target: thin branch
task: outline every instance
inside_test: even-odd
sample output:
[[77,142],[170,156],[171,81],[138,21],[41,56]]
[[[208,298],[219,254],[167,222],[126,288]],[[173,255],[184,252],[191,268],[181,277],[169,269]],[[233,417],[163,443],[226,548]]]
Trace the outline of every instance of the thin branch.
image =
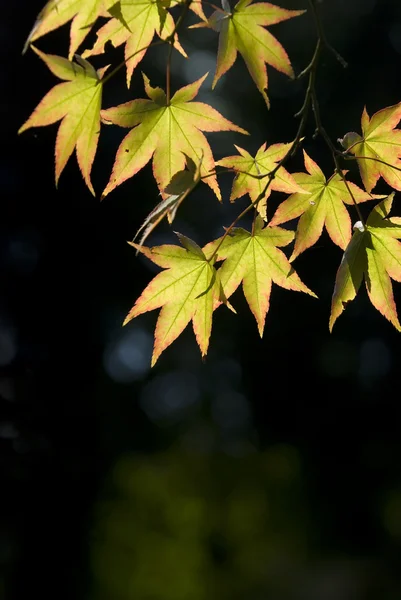
[[325,34],[323,26],[317,6],[317,0],[309,0],[313,16],[318,37],[324,45],[335,57],[338,62],[345,68],[347,68],[348,64],[338,52],[328,41]]
[[321,41],[319,37],[318,39],[313,56],[310,62],[304,70],[299,73],[296,77],[298,80],[302,78],[312,70],[313,70],[315,65],[318,58],[318,54],[320,53],[321,45]]

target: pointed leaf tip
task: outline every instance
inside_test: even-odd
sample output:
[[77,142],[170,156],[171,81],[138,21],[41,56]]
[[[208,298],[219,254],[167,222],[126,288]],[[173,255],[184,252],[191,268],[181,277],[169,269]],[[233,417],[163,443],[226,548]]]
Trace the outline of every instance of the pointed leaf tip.
[[377,111],[370,120],[365,107],[361,120],[362,136],[354,132],[347,133],[340,141],[347,151],[356,157],[362,181],[367,192],[371,192],[381,177],[395,190],[401,190],[401,129],[395,129],[401,119],[401,103]]
[[139,250],[155,263],[165,269],[154,277],[138,299],[125,319],[125,323],[143,313],[154,309],[161,308],[156,326],[152,365],[154,365],[160,355],[181,333],[191,320],[202,356],[206,354],[208,348],[212,325],[212,314],[221,299],[221,284],[215,270],[206,259],[202,250],[191,240],[181,234],[177,234],[184,247],[171,245],[158,246],[148,249],[133,243],[129,244]]
[[166,106],[165,93],[161,88],[147,88],[149,99],[139,99],[100,112],[103,120],[124,127],[131,128],[118,149],[110,179],[103,193],[103,198],[116,187],[134,175],[152,159],[154,175],[163,199],[167,198],[166,188],[176,174],[185,169],[188,156],[199,168],[199,180],[201,176],[220,201],[221,195],[216,175],[212,174],[215,168],[215,161],[208,141],[202,132],[235,131],[245,132],[226,119],[216,110],[206,104],[192,100],[196,97],[202,78],[178,90],[171,99],[170,105]]
[[365,226],[360,221],[355,224],[352,238],[344,253],[337,275],[333,294],[329,328],[331,332],[334,324],[345,308],[347,304],[355,298],[364,278],[369,298],[374,307],[399,331],[401,330],[394,299],[391,278],[397,281],[401,281],[401,243],[396,239],[401,237],[401,228],[397,227],[397,221],[387,217],[391,207],[392,197],[388,196],[371,211]]
[[268,82],[266,64],[268,64],[292,78],[294,74],[289,58],[285,50],[275,37],[265,28],[276,23],[301,15],[304,11],[294,11],[283,9],[269,3],[256,3],[240,1],[235,6],[233,10],[222,18],[215,12],[209,20],[209,26],[220,31],[216,72],[212,86],[213,89],[218,81],[235,63],[238,51],[243,56],[249,72],[257,87],[264,99],[268,108],[270,104],[267,94]]
[[43,53],[34,48],[34,50],[56,76],[63,80],[52,88],[41,101],[26,122],[20,127],[19,134],[31,127],[39,127],[49,125],[61,121],[57,134],[55,152],[55,182],[57,187],[59,178],[72,153],[76,148],[77,161],[83,178],[91,193],[95,194],[90,178],[91,171],[97,148],[100,130],[100,112],[102,87],[99,83],[97,73],[86,60],[80,64],[72,62],[62,57]]
[[230,297],[242,282],[243,291],[251,311],[256,319],[259,335],[263,334],[266,316],[269,309],[271,288],[274,283],[286,289],[304,292],[316,297],[314,293],[305,286],[289,263],[285,255],[277,246],[286,245],[290,240],[281,241],[286,235],[285,230],[268,226],[255,228],[253,235],[241,228],[236,229],[231,232],[232,235],[225,238],[219,249],[218,259],[224,261],[218,272],[226,297]]

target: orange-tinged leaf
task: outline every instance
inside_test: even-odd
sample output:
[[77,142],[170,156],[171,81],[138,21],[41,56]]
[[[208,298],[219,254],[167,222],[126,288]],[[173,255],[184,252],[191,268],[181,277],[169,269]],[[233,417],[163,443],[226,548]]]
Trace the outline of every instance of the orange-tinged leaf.
[[211,263],[207,261],[203,251],[191,240],[178,234],[181,242],[185,247],[167,245],[156,247],[150,249],[133,243],[130,244],[152,261],[165,269],[157,275],[149,284],[138,299],[124,321],[124,325],[132,319],[145,312],[161,308],[156,326],[152,365],[153,366],[161,354],[182,332],[192,319],[194,332],[203,357],[207,354],[212,325],[212,316],[214,307],[224,299],[219,277]]
[[[309,174],[297,173],[293,175],[295,181],[305,190],[309,192],[308,196],[298,193],[292,194],[288,199],[281,203],[271,221],[271,225],[277,225],[301,216],[297,229],[294,248],[290,261],[294,260],[298,255],[316,243],[320,237],[324,226],[333,242],[341,248],[345,250],[351,238],[351,223],[349,215],[344,203],[353,205],[353,200],[344,181],[339,174],[335,174],[328,180],[315,162],[304,152],[305,166]],[[347,182],[355,201],[359,203],[383,196],[374,196],[364,191],[351,182]]]
[[398,331],[401,331],[401,326],[398,319],[396,307],[393,295],[393,291],[390,277],[388,273],[385,265],[379,253],[373,248],[366,247],[367,259],[367,270],[365,275],[366,281],[366,286],[369,298],[371,302],[380,313],[389,320]]
[[391,219],[387,217],[391,207],[394,195],[393,193],[372,210],[365,227],[359,221],[354,227],[355,232],[343,256],[336,278],[329,325],[331,331],[336,320],[343,311],[347,303],[354,299],[364,277],[370,301],[376,309],[392,323],[397,330],[401,331],[394,300],[391,279],[401,282],[401,243],[396,239],[401,237],[401,222],[395,218]]
[[100,115],[102,91],[102,84],[99,73],[86,61],[77,57],[78,63],[71,62],[64,58],[45,54],[33,47],[35,51],[55,75],[66,81],[53,87],[41,101],[27,121],[20,127],[19,134],[29,128],[50,125],[62,119],[58,132],[56,141],[55,166],[56,186],[63,170],[75,147],[77,159],[83,177],[92,194],[95,194],[90,179],[90,174],[96,151],[100,132]]
[[394,198],[394,193],[392,193],[388,196],[373,209],[368,217],[367,224],[370,230],[375,231],[378,226],[383,231],[384,229],[390,235],[397,238],[401,237],[401,217],[388,217],[391,211]]
[[395,105],[381,110],[374,114],[370,120],[365,107],[361,119],[362,137],[354,133],[347,134],[341,141],[343,145],[348,151],[356,156],[361,176],[365,189],[370,192],[382,176],[391,187],[397,190],[401,190],[401,133],[401,129],[395,129],[401,118],[401,102]]
[[216,11],[210,18],[208,22],[209,27],[220,31],[216,71],[213,84],[213,88],[222,76],[234,65],[238,50],[243,58],[250,74],[268,106],[269,102],[267,94],[268,82],[266,63],[290,77],[294,75],[287,53],[278,41],[265,27],[303,14],[305,10],[287,10],[266,2],[251,4],[252,0],[239,0],[231,12],[228,2],[223,1],[223,11]]
[[[225,295],[228,299],[242,282],[244,294],[251,310],[257,322],[259,334],[263,335],[265,320],[269,307],[270,295],[272,282],[286,289],[297,291],[301,291],[316,297],[314,293],[301,281],[283,252],[277,247],[287,245],[292,241],[294,233],[278,227],[268,226],[264,228],[262,219],[258,216],[253,235],[242,228],[235,228],[224,240],[217,252],[217,260],[224,260],[223,264],[218,271]],[[205,253],[209,255],[213,245],[204,249]],[[212,245],[218,244],[220,240],[216,240]]]
[[331,332],[335,322],[344,310],[348,302],[352,301],[356,296],[363,279],[363,275],[367,265],[366,248],[366,240],[367,232],[356,228],[352,238],[345,251],[339,268],[337,272],[332,300],[331,313],[329,323],[329,327]]
[[69,58],[71,59],[78,48],[82,43],[99,16],[103,16],[117,2],[108,0],[50,0],[41,11],[37,18],[33,28],[26,42],[24,50],[28,47],[29,44],[46,34],[60,27],[72,19],[70,34],[70,39]]
[[[84,57],[101,54],[105,51],[105,44],[110,41],[115,48],[125,42],[125,56],[127,72],[127,86],[129,87],[132,75],[134,69],[143,58],[156,33],[164,40],[173,33],[175,26],[172,16],[167,10],[166,3],[161,0],[121,0],[120,5],[122,20],[115,18],[108,21],[97,33],[97,39],[92,49],[83,52]],[[175,35],[174,47],[186,57],[186,55]]]
[[[266,148],[266,143],[261,146],[254,157],[245,150],[236,145],[239,155],[232,156],[221,159],[215,164],[238,171],[233,183],[230,198],[231,202],[248,193],[253,203],[255,202],[265,190],[268,179],[267,175],[274,170],[280,160],[284,157],[291,147],[291,143],[279,143]],[[266,219],[266,205],[267,199],[270,195],[272,190],[280,191],[291,194],[297,192],[301,194],[309,194],[309,192],[305,191],[286,170],[284,167],[280,167],[273,178],[258,205],[258,211],[263,218]]]
[[139,99],[100,112],[104,122],[133,128],[123,140],[118,150],[110,179],[103,193],[103,198],[116,187],[134,175],[148,163],[153,155],[153,172],[160,190],[165,198],[165,189],[176,173],[183,170],[185,166],[185,155],[200,165],[201,177],[208,175],[205,181],[221,200],[220,192],[216,177],[209,173],[216,167],[210,146],[202,132],[226,131],[230,130],[246,134],[246,131],[230,122],[210,106],[199,102],[192,102],[206,76],[205,76],[177,91],[168,105],[166,96],[160,88],[152,88],[144,75],[145,87],[149,100]]
[[[204,13],[202,4],[202,0],[192,0],[189,6],[189,9],[196,15],[200,18],[202,22],[207,23],[207,19]],[[187,3],[187,0],[177,0],[176,4],[182,6]],[[168,4],[170,0],[166,0],[166,4]]]

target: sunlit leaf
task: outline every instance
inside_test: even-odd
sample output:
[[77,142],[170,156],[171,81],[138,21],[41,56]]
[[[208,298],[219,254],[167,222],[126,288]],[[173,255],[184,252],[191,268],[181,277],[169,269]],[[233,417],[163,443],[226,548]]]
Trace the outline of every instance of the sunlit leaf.
[[206,76],[178,90],[168,102],[165,92],[160,88],[152,88],[144,74],[145,90],[149,99],[135,100],[101,112],[103,121],[125,127],[133,128],[123,140],[118,150],[110,179],[103,193],[103,198],[116,187],[134,175],[148,163],[153,155],[153,172],[162,195],[166,197],[164,190],[177,172],[185,168],[185,154],[196,164],[201,163],[200,172],[217,197],[221,199],[220,191],[215,175],[209,176],[215,165],[210,146],[202,132],[227,131],[247,132],[229,121],[209,105],[199,102],[192,102]]
[[223,0],[222,5],[222,10],[215,11],[207,22],[201,22],[195,26],[200,27],[208,26],[220,32],[217,61],[217,66],[213,84],[213,88],[218,81],[234,64],[239,50],[243,58],[250,74],[269,107],[269,102],[267,94],[268,82],[266,63],[290,77],[294,75],[287,53],[278,41],[265,27],[303,14],[305,10],[287,10],[266,2],[251,4],[252,0],[240,0],[231,11],[228,0]]
[[396,190],[401,190],[401,143],[401,129],[395,129],[401,118],[401,102],[377,112],[370,119],[365,107],[361,119],[362,136],[353,132],[349,133],[340,141],[345,149],[356,156],[361,176],[365,189],[369,192],[374,188],[380,177],[384,178],[389,185]]
[[90,178],[90,174],[97,148],[100,130],[100,115],[102,92],[102,87],[101,79],[104,69],[96,71],[89,62],[78,57],[76,63],[58,56],[45,54],[33,47],[35,51],[57,77],[67,81],[53,87],[41,101],[27,121],[20,127],[19,134],[29,128],[50,125],[62,119],[57,135],[55,154],[55,175],[57,184],[62,172],[75,147],[79,166],[83,177],[92,194],[95,194]]
[[353,205],[353,199],[358,203],[377,198],[383,198],[383,196],[374,196],[364,191],[348,180],[346,184],[339,174],[334,174],[328,181],[320,168],[304,151],[305,168],[309,173],[297,173],[293,175],[295,181],[305,190],[310,193],[308,195],[297,193],[293,194],[286,200],[280,204],[271,221],[271,225],[278,225],[301,216],[297,228],[294,249],[290,260],[294,260],[298,255],[316,243],[322,233],[324,225],[333,242],[344,250],[350,241],[351,237],[351,221],[347,210],[344,204]]
[[124,324],[141,314],[161,307],[155,331],[155,337],[152,361],[152,367],[162,352],[179,336],[191,320],[195,334],[202,356],[206,355],[208,348],[212,325],[212,316],[214,308],[219,302],[224,301],[220,280],[212,264],[208,262],[203,252],[197,244],[188,238],[179,234],[180,240],[184,247],[169,245],[148,248],[131,243],[133,247],[163,269],[149,284],[138,299],[126,318]]
[[[120,7],[122,19],[112,18],[97,33],[97,39],[92,49],[83,52],[84,57],[101,54],[105,51],[105,45],[109,42],[115,47],[125,43],[125,55],[127,74],[127,84],[129,88],[132,75],[134,69],[143,58],[156,33],[163,39],[167,38],[173,33],[175,26],[173,19],[167,9],[166,4],[163,0],[121,0]],[[187,56],[178,41],[176,35],[174,45],[182,55]]]
[[70,39],[69,58],[71,59],[90,31],[99,16],[103,16],[108,14],[108,10],[116,6],[117,2],[109,0],[50,0],[45,6],[39,14],[25,44],[24,52],[33,41],[60,27],[72,19],[70,34]]
[[331,331],[336,320],[344,310],[347,303],[354,299],[364,277],[370,301],[380,313],[388,319],[399,332],[401,329],[394,300],[391,279],[401,282],[401,243],[397,241],[401,236],[401,224],[398,218],[388,218],[394,195],[393,193],[372,210],[365,226],[359,223],[354,226],[354,234],[344,254],[337,273],[329,324]]
[[[294,233],[279,227],[263,227],[264,223],[261,217],[257,217],[253,234],[241,228],[234,229],[224,240],[217,252],[217,260],[225,260],[218,271],[225,295],[228,299],[242,282],[244,294],[251,310],[257,322],[259,334],[263,335],[266,315],[269,309],[270,297],[272,282],[288,290],[301,291],[316,297],[314,293],[302,282],[284,254],[279,248],[287,245],[294,239]],[[210,256],[213,250],[221,241],[217,240],[204,248],[206,255]]]
[[308,194],[283,167],[279,168],[267,188],[268,179],[267,175],[274,170],[279,162],[287,153],[292,145],[291,143],[285,144],[281,143],[272,145],[266,149],[266,142],[259,149],[254,157],[245,150],[236,145],[239,155],[232,156],[221,159],[216,164],[222,166],[238,171],[233,183],[230,198],[231,202],[248,193],[253,203],[264,193],[258,204],[258,210],[261,216],[266,220],[266,202],[272,190],[280,191],[291,194],[297,192],[301,194]]

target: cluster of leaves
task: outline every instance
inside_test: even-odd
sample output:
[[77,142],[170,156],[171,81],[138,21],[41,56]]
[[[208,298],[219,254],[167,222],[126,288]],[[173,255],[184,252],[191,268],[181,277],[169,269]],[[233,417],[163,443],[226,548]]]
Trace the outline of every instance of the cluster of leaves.
[[[294,74],[287,53],[267,27],[302,14],[306,11],[286,10],[269,3],[240,0],[232,9],[227,0],[207,18],[201,0],[50,0],[38,16],[27,43],[62,82],[54,86],[44,97],[20,130],[61,122],[56,138],[55,167],[56,184],[75,147],[79,167],[87,187],[95,194],[90,177],[102,125],[115,125],[130,129],[118,149],[110,178],[102,194],[102,198],[138,172],[152,159],[153,171],[162,198],[140,228],[141,238],[133,247],[163,269],[148,285],[126,318],[125,323],[144,312],[162,308],[156,325],[153,364],[167,346],[175,340],[191,320],[202,355],[207,353],[214,312],[222,303],[235,312],[228,300],[242,281],[244,294],[262,336],[273,282],[284,288],[316,296],[299,278],[292,265],[296,257],[316,243],[325,226],[330,237],[344,252],[336,278],[329,325],[331,329],[347,303],[354,299],[364,277],[370,301],[397,329],[401,330],[394,301],[391,280],[401,281],[401,217],[389,218],[394,192],[387,197],[374,195],[372,191],[381,176],[393,190],[401,190],[401,129],[395,129],[401,119],[401,103],[379,111],[370,119],[365,108],[362,117],[362,135],[351,131],[341,139],[342,148],[333,150],[337,169],[328,180],[317,164],[304,152],[305,172],[290,174],[284,167],[287,158],[297,150],[301,141],[301,128],[292,143],[263,144],[254,156],[236,145],[238,154],[215,161],[205,132],[232,131],[247,134],[245,130],[231,122],[210,106],[195,100],[206,75],[170,95],[170,62],[173,49],[188,59],[177,35],[189,8],[200,21],[191,28],[208,27],[219,33],[216,70],[213,85],[231,68],[240,53],[257,88],[269,108],[267,64],[292,78]],[[234,172],[230,202],[248,194],[251,203],[227,229],[222,237],[209,243],[202,249],[193,241],[177,233],[181,246],[170,245],[148,248],[143,245],[148,235],[165,216],[171,224],[182,202],[199,182],[205,182],[221,202],[216,167]],[[151,85],[147,76],[142,74],[146,96],[111,108],[102,107],[102,91],[105,84],[125,65],[128,88],[134,71],[150,47],[160,44],[168,46],[166,69],[166,90]],[[43,53],[31,44],[44,35],[71,21],[68,58]],[[87,58],[104,53],[108,42],[116,47],[125,43],[125,58],[123,64],[96,70]],[[347,171],[338,166],[338,157],[357,160],[364,190],[347,179]],[[359,202],[381,200],[373,208],[366,223],[360,217],[352,228],[347,206],[353,206],[359,218]],[[268,199],[272,191],[285,192],[289,197],[280,204],[271,220],[267,220]],[[108,19],[97,31],[97,38],[92,48],[81,49],[88,33],[103,18]],[[252,209],[255,213],[251,232],[237,226],[238,220]],[[296,232],[285,229],[279,225],[298,218]],[[281,249],[295,240],[289,260]],[[317,68],[318,50],[305,73]],[[305,107],[314,92],[310,83],[305,100]],[[175,21],[172,14],[175,9],[180,11]]]

